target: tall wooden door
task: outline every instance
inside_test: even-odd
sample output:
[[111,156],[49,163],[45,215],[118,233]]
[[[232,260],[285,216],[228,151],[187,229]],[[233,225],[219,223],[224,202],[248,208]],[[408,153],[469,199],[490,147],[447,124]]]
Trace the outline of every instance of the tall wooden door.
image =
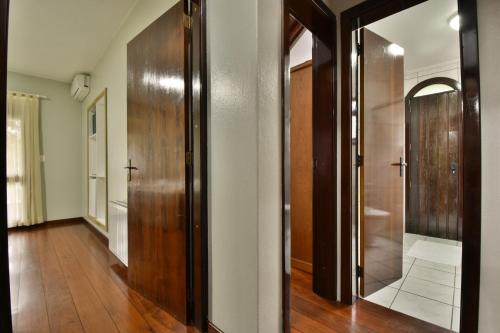
[[388,285],[402,277],[403,234],[404,230],[404,147],[405,143],[404,78],[403,56],[392,52],[392,43],[364,28],[361,33],[361,50],[360,67],[361,71],[360,82],[360,152],[362,156],[362,164],[360,170],[360,265],[362,269],[360,288],[361,296],[365,297]]
[[183,22],[184,2],[180,1],[143,31],[128,44],[127,52],[128,60],[128,156],[129,160],[128,211],[129,256],[128,279],[131,286],[162,307],[182,322],[187,323],[188,276],[187,261],[188,212],[187,201],[188,195],[186,183],[187,171],[185,155],[188,142],[188,127],[186,88],[186,70],[187,56],[186,51],[187,35]]
[[461,135],[460,124],[461,105],[459,91],[450,91],[431,95],[410,98],[407,102],[408,154],[407,205],[406,231],[412,233],[455,240],[461,240],[461,232],[459,208],[459,185],[461,169],[460,156],[460,139]]
[[290,80],[290,107],[291,119],[290,136],[291,200],[291,247],[292,267],[308,272],[313,274],[313,165],[313,105],[312,62],[308,61],[291,69]]

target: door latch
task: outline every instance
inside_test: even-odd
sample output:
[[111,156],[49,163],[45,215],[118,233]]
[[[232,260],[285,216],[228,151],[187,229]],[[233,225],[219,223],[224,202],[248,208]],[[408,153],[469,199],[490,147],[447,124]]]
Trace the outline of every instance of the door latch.
[[391,166],[399,166],[400,170],[400,177],[403,177],[404,169],[407,165],[408,164],[404,161],[403,157],[400,157],[400,162],[398,163],[392,163]]
[[356,268],[356,276],[361,278],[362,276],[363,278],[363,268],[361,266],[357,265]]
[[356,158],[356,167],[361,167],[363,164],[363,156],[361,155],[357,155]]
[[127,171],[128,173],[128,180],[130,183],[132,176],[131,171],[134,170],[138,170],[138,168],[133,166],[132,167],[131,159],[128,160],[128,165],[125,167],[123,167],[129,171]]

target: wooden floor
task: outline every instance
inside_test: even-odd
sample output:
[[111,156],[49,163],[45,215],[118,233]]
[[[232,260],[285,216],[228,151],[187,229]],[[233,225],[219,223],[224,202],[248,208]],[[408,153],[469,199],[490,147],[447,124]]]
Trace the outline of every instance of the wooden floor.
[[97,332],[102,333],[123,332],[196,332],[191,328],[187,328],[168,314],[129,288],[121,277],[124,273],[117,260],[100,240],[82,223],[32,228],[26,230],[9,232],[10,277],[12,302],[12,313],[14,332]]
[[[187,328],[167,313],[150,302],[128,287],[124,279],[125,272],[117,260],[85,223],[47,226],[9,232],[10,277],[14,332],[162,332],[176,332],[195,333],[194,328]],[[365,301],[359,301],[353,306],[333,304],[315,295],[312,291],[311,275],[294,269],[292,276],[292,332],[308,333],[357,332],[449,332],[443,329]]]
[[362,300],[357,301],[354,306],[348,306],[337,303],[331,303],[316,295],[312,291],[312,275],[293,268],[292,272],[291,295],[291,310],[292,332],[308,333],[313,332],[318,333],[377,332],[388,332],[392,333],[409,332],[421,333],[432,332],[452,332],[442,328],[388,309],[372,303]]

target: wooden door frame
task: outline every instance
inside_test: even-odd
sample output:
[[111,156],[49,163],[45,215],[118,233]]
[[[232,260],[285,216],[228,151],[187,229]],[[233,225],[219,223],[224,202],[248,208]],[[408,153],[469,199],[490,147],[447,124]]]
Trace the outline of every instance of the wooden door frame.
[[[457,80],[446,77],[434,77],[420,82],[411,89],[405,97],[405,160],[408,164],[408,167],[411,167],[410,154],[410,148],[409,150],[411,130],[410,102],[420,90],[430,85],[439,84],[446,85],[456,91],[460,100],[462,99],[461,89],[461,85]],[[460,112],[458,118],[458,126],[459,130],[458,141],[459,142],[458,149],[459,150],[458,157],[459,170],[458,173],[458,196],[457,217],[458,221],[457,236],[458,240],[462,241],[462,228],[461,228],[463,221],[462,211],[463,207],[462,195],[463,191],[462,172],[463,161],[462,146],[463,129],[462,124],[462,112]],[[410,192],[405,190],[405,215],[407,218],[410,214]],[[405,177],[405,185],[406,189],[410,189],[410,177]],[[406,217],[404,221],[408,221]]]
[[[282,294],[283,332],[290,332],[291,254],[291,243],[290,206],[291,200],[290,151],[290,78],[290,17],[291,15],[313,34],[314,38],[321,39],[322,43],[329,49],[332,55],[328,68],[314,63],[314,59],[320,54],[319,47],[313,46],[313,137],[317,121],[315,117],[326,116],[321,106],[330,103],[318,97],[320,89],[314,87],[314,81],[319,79],[319,74],[328,76],[332,74],[331,80],[333,88],[331,92],[325,92],[331,99],[332,107],[328,112],[330,131],[332,143],[329,152],[332,163],[331,178],[326,181],[326,186],[332,192],[331,205],[329,209],[330,219],[316,219],[316,200],[321,200],[320,196],[314,194],[316,190],[313,184],[313,240],[322,231],[329,240],[328,245],[333,250],[320,259],[318,251],[313,251],[313,271],[315,261],[329,261],[329,267],[335,267],[332,273],[332,280],[328,286],[321,285],[321,281],[313,281],[313,289],[320,287],[328,290],[329,298],[336,299],[337,287],[337,253],[336,195],[337,191],[336,168],[337,159],[336,118],[336,91],[337,87],[336,72],[336,52],[337,48],[336,23],[336,17],[330,9],[320,0],[283,0],[282,39],[282,59],[281,63],[282,79],[281,95],[282,109],[282,237]],[[313,151],[317,149],[313,140]],[[320,225],[316,220],[321,221]]]
[[[208,114],[207,39],[207,29],[206,0],[193,0],[201,8],[200,63],[200,110],[201,122],[200,135],[201,145],[200,149],[201,177],[201,205],[200,209],[201,223],[201,241],[198,245],[201,250],[202,263],[200,268],[203,286],[201,295],[192,301],[200,303],[200,315],[203,320],[200,328],[202,332],[207,332],[208,328],[208,222],[207,180],[208,178],[207,167],[208,137],[207,133],[208,125]],[[6,177],[0,177],[0,199],[0,217],[4,224],[0,229],[0,287],[3,292],[0,302],[0,332],[12,332],[12,323],[10,293],[8,246],[6,185]],[[8,42],[9,0],[1,0],[0,15],[0,90],[7,91],[7,54]],[[0,94],[0,132],[6,133],[6,94]],[[6,174],[6,135],[0,135],[0,173]],[[193,248],[193,243],[187,245]]]
[[[191,149],[191,158],[194,159],[199,153],[200,159],[200,207],[194,206],[194,183],[199,180],[194,179],[194,168],[196,164],[192,159],[189,174],[190,179],[186,179],[186,188],[190,190],[189,201],[190,209],[188,214],[189,218],[189,233],[187,245],[188,261],[188,312],[191,316],[189,323],[203,332],[207,332],[209,328],[208,275],[208,173],[207,169],[208,153],[208,93],[207,38],[207,0],[183,0],[185,13],[191,16],[193,10],[189,2],[195,3],[200,8],[200,27],[199,44],[195,46],[191,36],[186,54],[190,53],[190,60],[186,67],[186,75],[190,83],[188,90],[189,98],[188,104],[190,129],[185,133],[189,133],[191,142],[187,152]],[[193,56],[193,48],[199,48],[199,79],[200,83],[199,92],[200,143],[199,152],[195,152],[195,145],[193,139],[193,97],[195,93],[193,71],[194,66],[192,62]],[[199,237],[195,237],[196,229],[194,218],[196,214],[200,217]],[[195,267],[197,261],[195,256],[199,256],[201,267]],[[195,292],[197,288],[201,289],[200,293]],[[198,215],[193,211],[198,209]],[[191,23],[190,27],[196,26]]]
[[[463,236],[461,314],[461,332],[478,332],[479,307],[481,226],[481,151],[479,52],[478,45],[477,10],[476,0],[457,0],[461,24],[459,35],[461,47],[461,67],[463,107]],[[427,0],[368,0],[341,13],[341,93],[341,214],[341,302],[348,304],[353,304],[352,285],[352,248],[351,244],[352,230],[351,220],[353,212],[351,210],[352,179],[351,132],[351,56],[352,32],[357,29],[426,1]]]
[[[0,332],[12,332],[12,326],[10,292],[9,260],[8,255],[8,238],[7,215],[7,196],[6,185],[7,187],[6,177],[0,177],[0,187],[3,191],[0,191],[0,218],[3,222],[3,226],[0,229],[0,287],[2,291],[2,296],[0,300]],[[0,68],[0,91],[4,92],[0,97],[0,129],[1,133],[6,133],[6,113],[7,69],[8,28],[9,8],[9,0],[2,0],[0,11],[0,57],[1,61]],[[1,158],[0,167],[0,173],[6,176],[6,134],[0,135],[0,154]]]

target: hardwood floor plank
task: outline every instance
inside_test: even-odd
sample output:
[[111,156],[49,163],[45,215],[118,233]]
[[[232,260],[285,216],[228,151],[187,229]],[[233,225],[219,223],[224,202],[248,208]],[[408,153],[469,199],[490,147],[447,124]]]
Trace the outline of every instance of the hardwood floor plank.
[[66,228],[60,228],[52,231],[60,237],[67,240],[72,244],[71,251],[82,267],[85,267],[84,274],[87,278],[104,306],[110,314],[115,324],[120,332],[152,332],[151,328],[133,305],[116,285],[107,272],[97,261],[82,245],[72,232]]
[[337,303],[332,303],[316,295],[312,290],[312,275],[292,268],[291,298],[292,316],[292,326],[297,325],[294,320],[304,319],[297,316],[294,317],[294,312],[318,322],[329,329],[327,332],[385,332],[392,333],[396,332],[419,333],[441,333],[450,331],[440,327],[377,305],[364,300],[359,300],[352,306],[348,306]]
[[51,231],[57,230],[59,228],[51,228],[49,234],[49,241],[53,244],[70,290],[78,313],[83,326],[86,332],[119,332],[108,312],[104,306],[90,283],[84,273],[86,268],[81,266],[78,261],[74,256],[71,250],[72,244],[66,239],[57,235]]
[[291,298],[292,304],[292,308],[299,313],[314,320],[331,329],[331,333],[337,330],[341,332],[364,333],[372,333],[377,331],[365,327],[354,321],[344,317],[341,312],[329,311],[320,306],[301,297],[293,294]]
[[313,319],[298,312],[292,309],[291,313],[291,317],[292,323],[291,327],[299,331],[304,332],[327,333],[341,333],[341,332],[328,327],[318,322]]
[[76,249],[80,251],[86,251],[92,256],[95,261],[109,276],[111,280],[121,291],[134,306],[154,332],[197,332],[195,328],[185,326],[169,314],[128,286],[123,277],[118,274],[114,268],[117,264],[118,260],[111,253],[84,225],[64,229],[69,233],[68,236],[72,239]]
[[39,259],[36,247],[34,233],[28,231],[25,238],[21,240],[24,251],[22,255],[20,272],[19,295],[15,327],[17,332],[35,332],[39,333],[50,332],[48,317],[45,304],[45,298]]
[[36,234],[36,241],[40,262],[46,302],[47,310],[51,332],[59,332],[63,333],[78,332],[84,332],[84,330],[79,317],[70,291],[57,256],[49,240],[48,234],[49,230],[45,229]]

